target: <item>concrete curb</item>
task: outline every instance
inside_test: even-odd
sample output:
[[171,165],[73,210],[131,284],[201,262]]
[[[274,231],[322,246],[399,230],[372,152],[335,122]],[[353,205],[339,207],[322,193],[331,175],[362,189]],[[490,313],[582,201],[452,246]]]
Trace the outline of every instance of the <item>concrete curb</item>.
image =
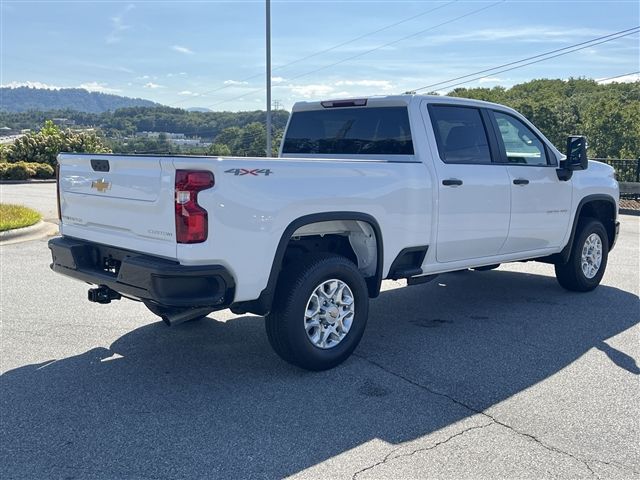
[[55,178],[53,179],[39,179],[17,180],[0,180],[0,185],[5,184],[45,184],[56,183],[56,179]]
[[58,229],[57,225],[40,220],[40,221],[33,225],[28,227],[14,229],[2,232],[0,232],[0,244],[10,243],[14,243],[18,241],[29,240],[52,234]]
[[625,215],[636,216],[640,216],[640,210],[627,209],[621,208],[620,210],[619,208],[619,213]]

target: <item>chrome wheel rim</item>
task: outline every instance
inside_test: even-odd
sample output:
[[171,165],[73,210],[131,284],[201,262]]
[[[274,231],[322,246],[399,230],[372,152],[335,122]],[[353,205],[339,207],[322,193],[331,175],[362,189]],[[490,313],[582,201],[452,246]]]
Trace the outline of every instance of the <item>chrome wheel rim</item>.
[[592,233],[587,238],[582,249],[581,260],[581,265],[582,271],[586,278],[591,279],[595,277],[600,268],[602,260],[602,241],[599,235]]
[[309,341],[315,346],[322,349],[334,348],[346,337],[352,325],[355,313],[354,296],[348,285],[341,280],[332,279],[323,282],[315,288],[307,303],[305,312],[304,327]]

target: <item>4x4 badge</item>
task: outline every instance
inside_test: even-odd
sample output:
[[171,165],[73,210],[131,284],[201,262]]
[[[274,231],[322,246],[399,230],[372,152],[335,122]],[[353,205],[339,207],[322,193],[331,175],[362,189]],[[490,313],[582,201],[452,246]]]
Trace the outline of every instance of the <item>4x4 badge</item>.
[[269,169],[251,169],[237,168],[235,169],[230,169],[225,171],[224,173],[234,174],[236,176],[242,176],[246,175],[257,176],[262,175],[269,176],[275,173]]

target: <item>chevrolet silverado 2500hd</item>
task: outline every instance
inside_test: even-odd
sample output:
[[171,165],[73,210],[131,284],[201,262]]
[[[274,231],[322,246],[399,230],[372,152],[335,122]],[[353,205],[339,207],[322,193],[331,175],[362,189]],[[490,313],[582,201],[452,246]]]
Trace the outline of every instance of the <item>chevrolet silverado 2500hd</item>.
[[368,316],[369,298],[378,296],[382,279],[406,279],[409,285],[425,282],[440,273],[465,269],[491,269],[504,262],[531,260],[553,263],[560,286],[572,291],[590,291],[599,284],[618,233],[618,186],[611,166],[586,160],[585,137],[569,137],[565,157],[526,118],[510,108],[495,104],[456,98],[407,95],[360,99],[297,103],[293,108],[278,158],[254,158],[60,154],[58,186],[61,236],[50,240],[54,271],[98,286],[89,291],[89,300],[104,304],[123,296],[139,300],[170,325],[204,317],[212,311],[228,308],[238,314],[250,312],[265,316],[267,336],[275,351],[286,361],[311,370],[331,368],[348,357],[361,339]]

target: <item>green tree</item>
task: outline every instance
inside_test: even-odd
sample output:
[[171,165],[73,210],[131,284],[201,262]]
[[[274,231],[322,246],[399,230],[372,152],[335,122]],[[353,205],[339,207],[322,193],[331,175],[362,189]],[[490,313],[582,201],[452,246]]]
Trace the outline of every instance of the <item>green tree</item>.
[[226,145],[222,143],[214,143],[208,147],[207,152],[208,155],[219,156],[229,156],[232,154],[230,148]]

